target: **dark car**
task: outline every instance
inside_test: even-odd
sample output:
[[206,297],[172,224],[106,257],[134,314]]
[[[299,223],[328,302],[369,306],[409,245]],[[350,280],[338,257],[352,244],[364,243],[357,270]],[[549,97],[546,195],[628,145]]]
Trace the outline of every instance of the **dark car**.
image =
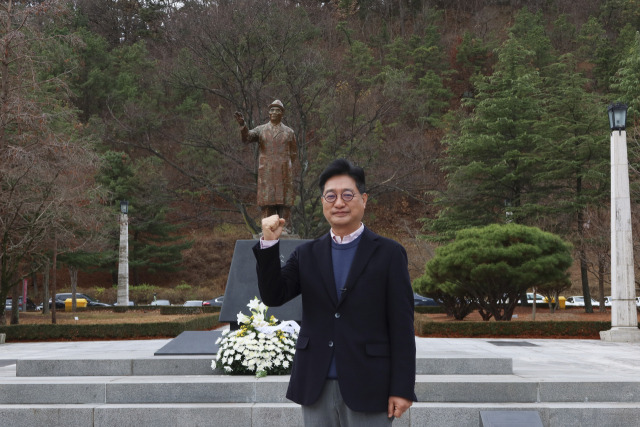
[[[87,300],[87,307],[109,307],[112,305],[105,303],[103,303],[90,297],[85,294],[80,293],[76,293],[76,299],[83,299]],[[56,295],[56,308],[65,308],[65,299],[72,299],[72,293],[60,293]],[[49,304],[51,308],[51,299]]]
[[[27,311],[34,311],[38,309],[35,303],[29,298],[27,298]],[[5,311],[12,310],[12,299],[11,297],[7,297],[5,305]],[[19,307],[19,311],[23,311],[23,303],[22,305],[23,300],[20,296],[18,302]]]
[[202,305],[205,306],[218,307],[222,307],[223,302],[224,298],[224,294],[213,299],[204,301]]
[[414,292],[414,306],[437,306],[439,305],[434,299],[427,297],[421,295]]

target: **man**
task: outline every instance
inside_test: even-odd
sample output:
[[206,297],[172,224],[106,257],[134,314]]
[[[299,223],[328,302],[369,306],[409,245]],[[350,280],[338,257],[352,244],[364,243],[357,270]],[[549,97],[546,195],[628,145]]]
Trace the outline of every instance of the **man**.
[[243,143],[258,142],[259,146],[259,156],[257,202],[261,209],[262,218],[272,215],[277,214],[289,222],[291,206],[295,203],[293,180],[293,165],[297,157],[297,145],[294,131],[290,128],[281,123],[284,112],[284,107],[281,101],[276,100],[269,105],[270,122],[249,130],[245,123],[243,116],[240,112],[235,112],[235,117],[241,128],[241,134]]
[[342,158],[332,162],[320,175],[319,185],[322,193],[323,213],[331,227],[330,233],[296,248],[285,265],[281,267],[278,242],[285,221],[276,215],[262,219],[263,238],[254,248],[260,294],[264,304],[278,307],[301,293],[303,316],[287,396],[291,400],[302,405],[305,426],[387,426],[407,410],[415,399],[415,338],[413,326],[413,295],[408,272],[408,260],[404,248],[395,241],[381,237],[364,226],[362,222],[368,196],[365,191],[364,171]]

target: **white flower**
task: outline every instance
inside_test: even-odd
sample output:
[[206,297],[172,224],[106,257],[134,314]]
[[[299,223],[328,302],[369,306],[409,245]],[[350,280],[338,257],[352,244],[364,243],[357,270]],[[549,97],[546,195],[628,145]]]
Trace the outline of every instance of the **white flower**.
[[268,308],[264,303],[260,302],[259,301],[258,307],[258,311],[262,312],[262,313],[266,312]]
[[264,320],[264,316],[263,313],[257,313],[252,317],[254,318],[253,325],[257,327],[266,326],[268,326],[268,323]]
[[259,308],[261,304],[263,305],[257,297],[254,297],[254,299],[250,301],[248,305],[247,305],[250,309],[252,311],[260,311]]
[[240,311],[237,315],[237,322],[240,324],[246,324],[250,323],[250,317],[249,317],[245,315],[241,312]]
[[258,379],[270,373],[285,374],[289,373],[289,366],[295,352],[295,342],[298,336],[299,327],[295,321],[288,321],[277,324],[277,319],[272,316],[267,319],[266,312],[268,308],[257,297],[250,301],[248,305],[252,313],[251,317],[238,313],[237,318],[241,329],[232,331],[228,330],[223,332],[221,337],[216,340],[219,350],[212,364],[212,369],[221,368],[227,373],[247,374],[254,373]]

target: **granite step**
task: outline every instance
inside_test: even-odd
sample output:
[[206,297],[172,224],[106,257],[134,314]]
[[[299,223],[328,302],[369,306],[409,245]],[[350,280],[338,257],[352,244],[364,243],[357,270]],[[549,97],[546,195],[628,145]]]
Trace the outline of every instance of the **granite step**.
[[[74,376],[145,376],[168,375],[204,375],[221,374],[222,372],[212,370],[211,363],[214,356],[199,356],[161,357],[155,356],[146,358],[118,359],[22,359],[17,361],[16,376],[23,377]],[[418,358],[416,365],[417,374],[434,375],[500,375],[511,374],[513,370],[512,360],[508,358],[488,357],[484,358],[474,357],[435,357],[433,358]]]
[[[203,404],[131,404],[49,405],[35,404],[13,405],[0,404],[0,419],[4,425],[15,427],[47,426],[52,427],[126,427],[130,426],[143,427],[207,426],[244,427],[299,427],[302,423],[300,407],[292,403],[274,404],[223,404],[211,403]],[[478,427],[480,423],[480,413],[487,411],[537,411],[544,427],[599,427],[603,426],[636,427],[640,418],[640,403],[602,403],[584,402],[562,403],[420,403],[414,404],[402,418],[394,422],[394,427],[422,427],[426,426],[453,427]]]
[[[36,378],[24,377],[5,379],[0,389],[0,402],[6,404],[113,404],[138,403],[142,404],[179,403],[254,403],[277,404],[288,402],[285,397],[289,376],[269,376],[259,379],[249,376],[206,375],[202,376],[49,377]],[[524,378],[513,375],[417,375],[416,394],[419,402],[514,403],[558,402],[607,402],[640,403],[640,381],[595,381],[588,382]]]

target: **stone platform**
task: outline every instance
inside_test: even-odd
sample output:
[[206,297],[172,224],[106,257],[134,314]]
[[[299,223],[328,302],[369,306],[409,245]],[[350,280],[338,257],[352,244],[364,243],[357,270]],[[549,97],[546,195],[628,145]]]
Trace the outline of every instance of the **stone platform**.
[[[269,376],[259,379],[249,376],[226,376],[211,370],[211,356],[152,356],[167,340],[129,342],[96,342],[5,344],[0,349],[0,424],[10,426],[190,426],[298,426],[302,425],[300,407],[284,399],[288,376]],[[640,414],[640,346],[621,343],[606,343],[594,340],[513,340],[416,338],[418,353],[416,392],[419,400],[394,426],[476,427],[480,425],[480,414],[495,411],[535,411],[545,427],[637,426]]]

